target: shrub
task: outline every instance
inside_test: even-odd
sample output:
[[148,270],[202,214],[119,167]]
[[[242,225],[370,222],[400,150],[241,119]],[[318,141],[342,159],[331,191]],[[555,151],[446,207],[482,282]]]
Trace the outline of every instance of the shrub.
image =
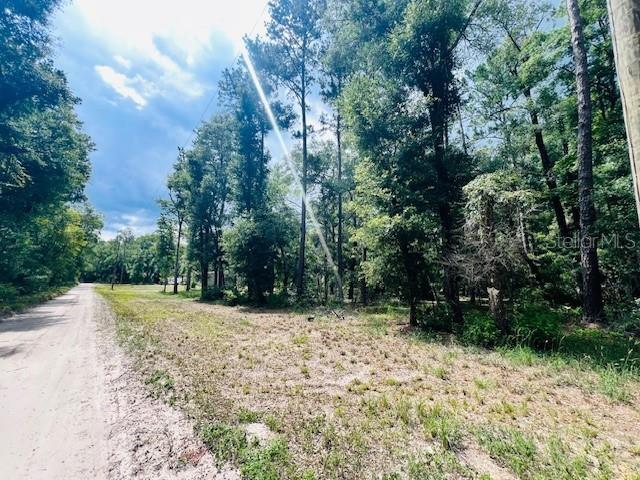
[[266,306],[269,308],[275,308],[273,309],[284,308],[289,305],[289,301],[287,296],[282,294],[270,294],[266,299]]
[[422,327],[438,331],[449,332],[452,330],[452,317],[448,307],[444,304],[439,304],[441,305],[427,307],[418,311],[418,322]]
[[245,297],[236,289],[228,289],[224,291],[224,297],[225,303],[229,306],[236,306],[245,302]]
[[476,345],[489,348],[494,346],[499,342],[501,335],[494,321],[489,315],[478,312],[471,312],[465,315],[465,324],[463,330],[462,339],[464,343],[469,344]]
[[556,311],[547,305],[535,303],[525,303],[517,306],[514,324],[514,338],[517,344],[522,344],[529,345],[536,348],[551,348],[558,344],[560,337],[562,316]]
[[629,307],[610,306],[606,308],[606,316],[612,329],[620,333],[640,336],[640,305],[636,304]]
[[5,283],[0,283],[0,303],[6,304],[11,303],[15,301],[18,295],[18,291],[13,285]]
[[49,278],[50,278],[48,274],[42,274],[38,275],[30,275],[25,277],[21,283],[20,288],[21,292],[26,294],[46,290],[49,286]]
[[219,287],[209,287],[206,291],[205,293],[204,291],[203,299],[209,301],[221,300],[223,297],[223,290]]

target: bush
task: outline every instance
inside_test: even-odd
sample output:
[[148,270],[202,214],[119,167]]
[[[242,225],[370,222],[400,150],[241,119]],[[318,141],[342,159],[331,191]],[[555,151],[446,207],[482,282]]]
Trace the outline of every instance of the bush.
[[640,305],[637,304],[623,307],[617,306],[608,306],[606,309],[606,317],[612,329],[620,333],[640,336]]
[[418,324],[422,327],[441,332],[451,332],[453,325],[451,313],[447,305],[443,304],[435,306],[429,306],[423,309],[419,309],[418,314]]
[[287,295],[279,294],[272,294],[267,297],[266,302],[266,306],[269,308],[284,308],[289,306],[289,300]]
[[18,293],[17,289],[13,285],[5,283],[0,283],[0,303],[5,304],[13,303],[17,299]]
[[205,300],[210,301],[220,300],[223,298],[224,294],[222,289],[218,287],[211,287],[207,289],[202,298]]
[[462,339],[464,343],[490,348],[498,344],[501,337],[500,331],[495,324],[493,318],[486,314],[479,312],[470,312],[465,315],[465,324],[463,330]]
[[228,289],[224,291],[224,298],[226,305],[231,306],[236,306],[245,303],[245,296],[236,289]]
[[590,328],[575,328],[562,339],[559,351],[579,358],[588,359],[597,364],[615,367],[620,370],[637,369],[640,365],[640,340],[620,333]]
[[20,286],[21,293],[25,293],[25,294],[42,291],[46,290],[49,286],[49,275],[43,274],[38,275],[32,275],[25,277]]
[[562,316],[550,307],[544,304],[525,303],[517,306],[516,311],[513,331],[514,331],[513,337],[518,344],[523,344],[538,348],[548,349],[557,345],[559,341],[561,332]]

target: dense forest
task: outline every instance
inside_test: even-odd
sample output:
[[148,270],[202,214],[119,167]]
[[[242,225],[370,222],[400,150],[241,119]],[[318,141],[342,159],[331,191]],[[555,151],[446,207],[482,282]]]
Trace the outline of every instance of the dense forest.
[[[245,39],[247,56],[225,71],[218,88],[219,112],[197,128],[192,146],[178,152],[155,235],[134,240],[125,232],[117,239],[98,246],[89,278],[105,281],[156,281],[201,283],[201,298],[275,304],[348,302],[360,304],[397,298],[409,307],[409,322],[451,330],[463,327],[466,313],[488,306],[498,332],[511,333],[521,312],[565,307],[589,322],[634,324],[635,300],[640,295],[637,222],[623,118],[605,1],[590,0],[577,3],[570,19],[566,7],[535,1],[376,2],[360,0],[338,2],[278,0],[270,3],[265,35]],[[280,151],[268,151],[265,140],[275,127],[291,134],[293,168],[283,168]],[[309,124],[309,103],[322,100],[324,114],[316,126]],[[270,120],[250,74],[254,67],[274,116]],[[126,267],[121,253],[130,242]]]
[[80,100],[70,91],[64,73],[55,67],[52,58],[49,24],[51,15],[60,2],[56,1],[23,2],[10,0],[4,3],[0,16],[0,183],[0,304],[10,304],[20,297],[47,293],[51,288],[75,283],[84,267],[84,254],[97,242],[102,220],[86,201],[84,192],[91,170],[89,156],[94,145],[84,132],[74,109]]
[[[568,318],[638,329],[636,300],[640,295],[639,234],[624,124],[605,0],[570,1],[569,6],[517,0],[457,1],[453,2],[279,0],[270,2],[264,34],[244,40],[246,53],[224,72],[217,91],[217,113],[197,127],[192,144],[178,151],[155,233],[136,238],[126,230],[110,241],[97,240],[102,220],[83,200],[92,146],[74,112],[75,98],[52,62],[47,20],[58,2],[14,3],[2,12],[3,61],[11,75],[3,75],[1,196],[3,296],[23,294],[78,280],[118,283],[160,283],[177,293],[179,284],[197,288],[202,299],[275,305],[398,302],[407,306],[410,324],[447,330],[462,331],[471,323],[490,339],[517,331],[519,318],[546,318],[542,312],[564,312]],[[266,147],[281,132],[287,133],[291,154]],[[310,121],[310,105],[320,103],[322,116]]]

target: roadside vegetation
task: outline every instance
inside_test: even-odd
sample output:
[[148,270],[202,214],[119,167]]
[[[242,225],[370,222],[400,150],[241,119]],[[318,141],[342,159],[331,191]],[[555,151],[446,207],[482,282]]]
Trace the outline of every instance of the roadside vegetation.
[[68,291],[73,285],[51,287],[26,294],[19,294],[18,290],[6,285],[0,285],[1,291],[0,296],[2,300],[0,303],[0,317],[21,311],[33,306],[61,295]]
[[91,172],[89,155],[93,148],[91,140],[84,132],[74,109],[80,101],[69,88],[64,72],[56,68],[53,61],[50,19],[60,4],[59,0],[30,2],[7,0],[0,9],[0,128],[0,314],[17,310],[50,298],[77,281],[84,266],[85,255],[97,242],[103,220],[87,202],[84,191]]
[[[241,468],[244,478],[416,478],[636,478],[640,473],[639,419],[640,379],[636,365],[640,358],[637,347],[618,358],[603,349],[601,357],[565,347],[546,352],[524,345],[504,345],[493,351],[464,343],[459,336],[429,334],[407,326],[405,310],[389,306],[344,311],[344,320],[326,308],[297,313],[286,310],[258,309],[201,302],[184,294],[174,296],[161,293],[158,287],[101,286],[98,290],[116,311],[118,338],[137,357],[140,369],[155,396],[186,410],[197,422],[198,433],[220,462],[233,462]],[[588,335],[582,329],[572,335]]]

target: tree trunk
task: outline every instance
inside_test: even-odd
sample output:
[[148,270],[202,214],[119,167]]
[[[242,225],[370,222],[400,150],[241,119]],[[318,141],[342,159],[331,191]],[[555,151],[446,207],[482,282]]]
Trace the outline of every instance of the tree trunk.
[[201,285],[201,290],[200,297],[203,301],[207,297],[208,284],[208,270],[209,266],[207,257],[205,251],[205,233],[201,227],[199,234],[200,246],[200,263]]
[[284,248],[280,245],[280,255],[282,263],[282,289],[281,293],[283,297],[287,298],[288,294],[288,270],[285,253]]
[[174,280],[173,293],[176,294],[178,293],[178,281],[179,265],[180,243],[182,231],[182,219],[178,219],[178,231],[176,251],[174,271]]
[[120,284],[122,285],[123,283],[126,258],[126,242],[123,241],[123,255],[121,264],[120,277]]
[[116,257],[114,261],[112,276],[111,289],[112,290],[114,289],[114,285],[116,281],[117,264],[118,256],[119,258],[120,243],[118,242],[116,254]]
[[336,131],[337,149],[338,171],[338,227],[337,250],[338,274],[339,278],[338,293],[338,298],[341,302],[343,299],[343,294],[342,283],[344,276],[343,245],[343,210],[342,187],[342,162],[341,139],[341,117],[339,112],[336,117]]
[[410,250],[409,242],[405,235],[401,233],[400,242],[400,252],[401,250],[407,282],[406,290],[408,295],[408,301],[410,309],[409,322],[411,326],[417,326],[417,304],[419,299],[418,270],[418,264],[416,261],[415,255]]
[[188,293],[190,291],[191,287],[191,266],[188,266],[187,268],[186,281],[186,285],[185,289]]
[[[504,334],[508,333],[509,329],[509,326],[504,303],[504,297],[503,290],[492,286],[487,287],[488,301],[491,314],[498,329]],[[490,282],[495,284],[495,278]]]
[[[366,278],[363,273],[361,276],[361,301],[362,305],[366,306],[368,303],[368,289],[366,279]],[[367,261],[367,251],[366,247],[363,247],[362,261],[365,262]]]
[[[549,190],[550,200],[558,226],[560,234],[564,239],[570,237],[570,231],[567,225],[564,209],[557,191],[557,184],[553,170],[554,163],[551,159],[546,146],[542,132],[542,128],[540,124],[538,114],[534,106],[529,107],[529,113],[534,130],[535,142],[540,156],[546,183]],[[528,102],[532,104],[532,96],[529,88],[525,88],[523,92]]]
[[567,4],[576,73],[578,105],[578,137],[577,141],[578,167],[579,173],[578,177],[580,228],[580,251],[582,278],[582,292],[583,320],[589,322],[602,321],[604,317],[597,249],[597,236],[595,230],[595,209],[592,196],[593,186],[592,137],[592,114],[587,57],[584,41],[584,36],[578,0],[567,0]]
[[306,202],[307,180],[307,133],[306,110],[306,96],[305,73],[303,67],[302,80],[301,110],[302,128],[302,180],[301,178],[302,190],[301,223],[298,264],[297,273],[297,295],[299,299],[304,295],[305,261],[306,225]]
[[443,284],[443,294],[451,312],[453,323],[458,324],[464,322],[459,297],[458,273],[456,268],[450,261],[455,251],[455,236],[454,232],[455,226],[454,216],[448,196],[452,195],[456,188],[449,176],[446,165],[444,139],[445,126],[446,122],[444,108],[445,87],[443,85],[442,92],[433,92],[434,98],[439,99],[429,110],[432,132],[432,140],[434,151],[434,165],[442,197],[438,207],[443,239],[443,254],[445,265]]
[[[503,276],[503,269],[499,263],[495,258],[487,259],[489,267],[487,282],[487,289],[489,308],[497,328],[504,334],[509,333],[510,327],[506,313],[504,302],[504,286],[501,280]],[[482,222],[482,240],[485,251],[497,253],[495,228],[494,207],[495,199],[488,194],[484,199],[483,203]]]
[[608,0],[608,9],[616,64],[626,129],[637,212],[640,220],[640,75],[640,3],[636,0]]

